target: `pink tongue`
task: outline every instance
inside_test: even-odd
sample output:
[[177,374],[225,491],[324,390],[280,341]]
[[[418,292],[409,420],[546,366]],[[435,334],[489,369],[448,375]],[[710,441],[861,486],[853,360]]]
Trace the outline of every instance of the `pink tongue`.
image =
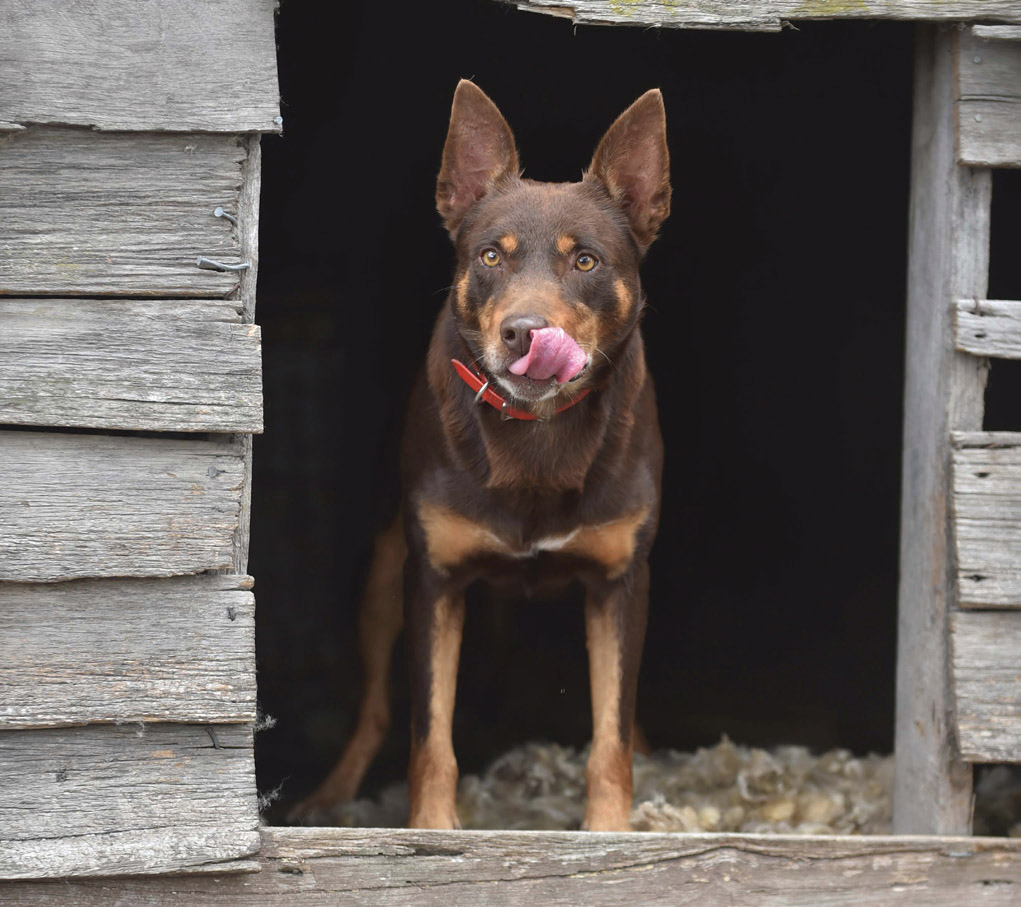
[[523,375],[538,380],[545,380],[555,375],[558,383],[565,383],[580,372],[584,367],[587,359],[586,355],[570,335],[561,328],[552,327],[530,331],[531,344],[527,354],[509,365],[509,370],[516,375]]

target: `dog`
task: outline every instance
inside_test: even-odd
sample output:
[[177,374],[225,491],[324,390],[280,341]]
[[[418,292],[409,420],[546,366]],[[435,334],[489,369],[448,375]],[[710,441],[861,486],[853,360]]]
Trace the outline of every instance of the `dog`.
[[638,267],[669,211],[671,191],[664,105],[659,90],[646,91],[605,133],[580,183],[544,183],[522,178],[513,134],[495,104],[471,81],[457,84],[436,192],[436,205],[457,252],[453,285],[433,331],[426,362],[412,395],[400,456],[404,500],[400,517],[377,540],[362,607],[359,632],[365,682],[357,730],[331,775],[291,813],[299,821],[330,810],[354,795],[389,726],[388,681],[393,643],[404,624],[412,687],[412,742],[409,770],[410,828],[458,828],[455,800],[458,771],[451,737],[466,587],[476,580],[541,592],[580,582],[584,589],[593,721],[584,829],[627,830],[631,808],[636,685],[647,620],[650,551],[659,519],[662,449],[653,382],[646,366],[640,323],[645,303]]

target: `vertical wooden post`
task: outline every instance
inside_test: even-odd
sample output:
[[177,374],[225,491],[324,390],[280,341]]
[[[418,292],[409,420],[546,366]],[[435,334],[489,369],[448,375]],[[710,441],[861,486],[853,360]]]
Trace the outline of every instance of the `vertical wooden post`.
[[948,618],[956,600],[950,502],[950,430],[981,430],[987,360],[956,352],[952,339],[952,307],[956,298],[985,297],[987,287],[991,177],[989,170],[974,170],[957,165],[954,123],[956,34],[948,28],[921,25],[917,36],[911,182],[908,298],[899,603],[894,830],[898,833],[969,834],[971,829],[972,767],[958,759],[953,735]]

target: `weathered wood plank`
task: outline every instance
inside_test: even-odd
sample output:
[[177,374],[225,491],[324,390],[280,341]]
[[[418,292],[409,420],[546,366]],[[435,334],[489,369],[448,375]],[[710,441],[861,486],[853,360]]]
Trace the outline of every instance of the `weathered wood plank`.
[[952,618],[953,671],[958,742],[962,757],[973,762],[1021,763],[1021,612],[957,612]]
[[246,856],[259,848],[252,734],[250,726],[139,725],[126,727],[92,726],[82,728],[0,732],[0,878],[31,878],[76,875],[103,875],[169,872]]
[[980,300],[957,300],[954,312],[955,319],[954,326],[956,348],[974,355],[1016,359],[1021,358],[1021,301]]
[[780,31],[784,21],[852,19],[952,20],[982,19],[988,21],[1021,22],[1021,10],[1015,0],[737,0],[730,2],[723,0],[504,0],[516,5],[519,9],[572,18],[577,23],[675,27],[682,28],[721,28]]
[[952,305],[959,298],[985,298],[987,286],[991,177],[989,171],[973,171],[957,166],[954,145],[954,90],[952,33],[932,27],[922,27],[916,44],[915,97],[913,127],[901,523],[894,804],[894,829],[899,833],[968,834],[970,827],[972,769],[958,758],[954,739],[949,674],[949,614],[957,596],[951,544],[949,431],[981,428],[987,360],[953,350]]
[[408,907],[535,904],[556,905],[739,905],[743,907],[845,905],[876,907],[904,904],[950,907],[975,904],[1003,907],[1014,904],[1021,879],[1021,843],[1010,839],[890,837],[807,837],[734,835],[602,834],[571,832],[438,832],[383,829],[362,830],[264,828],[259,874],[223,878],[207,875],[156,879],[91,879],[63,882],[8,883],[0,887],[0,897],[12,907],[73,902],[80,907],[114,903],[141,905],[287,905],[366,904]]
[[238,229],[212,213],[219,206],[232,213],[237,210],[248,140],[226,135],[104,134],[81,129],[35,127],[0,135],[0,287],[0,295],[184,296],[223,297],[238,288],[238,274],[199,269],[196,264],[199,255],[227,263],[240,262]]
[[0,433],[0,581],[48,581],[87,577],[176,575],[229,567],[232,563],[232,538],[238,524],[243,465],[236,442],[9,431]]
[[983,39],[1017,41],[1021,41],[1021,26],[998,26],[982,25],[980,24],[972,26],[972,32],[974,36]]
[[1021,42],[979,36],[965,29],[958,36],[958,86],[957,91],[958,161],[973,166],[990,166],[1021,167]]
[[154,316],[154,303],[106,300],[0,299],[0,423],[21,425],[62,426],[169,431],[262,432],[261,338],[258,326],[227,323],[205,317]]
[[250,577],[204,575],[163,579],[83,580],[52,584],[0,583],[0,635],[5,653],[0,662],[0,729],[136,722],[244,723],[256,720],[254,604]]
[[[239,219],[242,254],[246,260],[251,262],[251,268],[243,272],[240,279],[239,298],[242,305],[242,318],[245,323],[254,323],[259,260],[258,241],[261,183],[261,138],[255,135],[250,144],[250,152],[246,161],[242,191],[239,206]],[[243,482],[241,492],[241,509],[234,542],[233,571],[240,574],[247,573],[250,543],[251,498],[253,470],[253,441],[250,434],[238,436],[236,440],[241,448],[243,463]]]
[[55,123],[81,125],[110,130],[280,132],[274,25],[275,0],[162,0],[157,5],[129,0],[35,0],[30,4],[7,2],[0,4],[0,119],[15,123]]
[[959,604],[964,607],[980,607],[1021,608],[1021,434],[1002,432],[960,432],[953,435],[953,484],[954,530]]

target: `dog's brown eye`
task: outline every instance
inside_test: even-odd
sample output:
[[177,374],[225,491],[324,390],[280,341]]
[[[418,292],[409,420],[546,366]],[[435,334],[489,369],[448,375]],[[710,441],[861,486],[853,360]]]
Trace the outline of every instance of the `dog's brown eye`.
[[598,262],[595,256],[586,253],[582,253],[576,260],[575,266],[579,271],[588,272],[593,270]]
[[494,249],[490,248],[483,251],[480,257],[483,264],[488,267],[497,267],[501,262],[501,255]]

